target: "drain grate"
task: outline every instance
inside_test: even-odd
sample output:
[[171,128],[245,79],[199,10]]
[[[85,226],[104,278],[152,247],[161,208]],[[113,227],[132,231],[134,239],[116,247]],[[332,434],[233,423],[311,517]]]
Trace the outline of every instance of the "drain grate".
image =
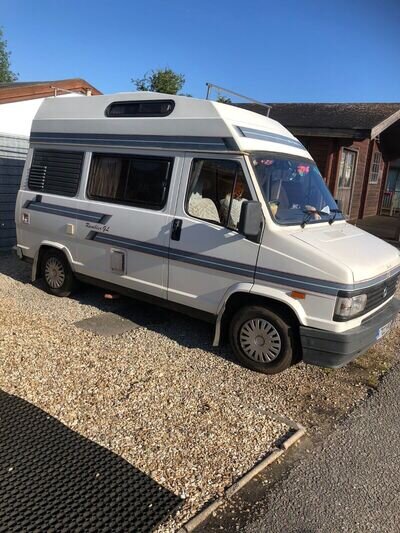
[[150,532],[181,505],[182,500],[117,455],[74,432],[40,409],[19,398],[0,391],[0,532],[21,531],[115,532]]

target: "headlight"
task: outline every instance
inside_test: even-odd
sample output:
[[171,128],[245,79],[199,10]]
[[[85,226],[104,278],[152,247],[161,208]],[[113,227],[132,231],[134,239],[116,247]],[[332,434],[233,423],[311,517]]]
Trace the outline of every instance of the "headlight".
[[365,308],[367,300],[367,294],[361,294],[356,296],[350,297],[338,297],[336,302],[335,311],[335,316],[342,318],[350,318],[355,315],[359,315]]

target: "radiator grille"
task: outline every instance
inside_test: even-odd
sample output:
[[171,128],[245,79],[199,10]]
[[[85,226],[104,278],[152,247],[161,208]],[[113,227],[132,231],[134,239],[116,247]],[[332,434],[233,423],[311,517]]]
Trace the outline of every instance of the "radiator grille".
[[45,150],[35,150],[29,174],[28,183],[29,190],[45,193],[54,194],[71,197],[76,196],[80,181],[83,158],[84,152]]
[[368,288],[365,292],[367,295],[367,301],[364,313],[367,313],[380,305],[393,296],[396,290],[396,285],[400,274],[396,274],[396,275],[375,286]]

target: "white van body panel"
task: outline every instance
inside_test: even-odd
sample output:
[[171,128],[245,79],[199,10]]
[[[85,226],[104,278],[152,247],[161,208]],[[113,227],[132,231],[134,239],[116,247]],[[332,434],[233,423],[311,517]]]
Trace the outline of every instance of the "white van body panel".
[[397,266],[399,261],[399,253],[395,248],[384,241],[344,221],[339,221],[331,226],[324,224],[310,228],[308,232],[299,230],[294,232],[292,236],[330,258],[332,262],[340,261],[351,270],[354,282],[360,282],[367,281]]

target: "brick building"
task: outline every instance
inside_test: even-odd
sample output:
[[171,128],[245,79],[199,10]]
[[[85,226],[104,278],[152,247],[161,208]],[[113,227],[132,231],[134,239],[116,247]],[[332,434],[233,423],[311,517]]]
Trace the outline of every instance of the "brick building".
[[[334,197],[340,200],[342,210],[352,220],[382,213],[393,214],[400,212],[400,172],[396,173],[398,180],[393,178],[396,168],[400,167],[400,103],[352,103],[348,104],[300,103],[291,104],[274,103],[269,116],[280,122],[302,141],[315,160]],[[267,109],[255,104],[243,104],[242,106],[265,115]],[[393,208],[397,201],[399,205],[397,210]],[[398,193],[392,189],[398,187]]]

